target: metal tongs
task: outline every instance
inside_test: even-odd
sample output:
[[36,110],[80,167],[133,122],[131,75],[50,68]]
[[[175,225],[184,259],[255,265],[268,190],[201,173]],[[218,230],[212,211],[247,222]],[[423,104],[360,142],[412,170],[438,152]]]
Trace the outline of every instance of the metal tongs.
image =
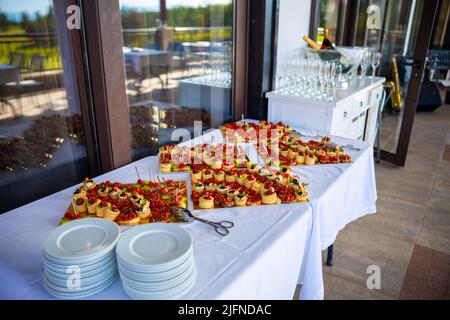
[[310,135],[306,134],[305,134],[299,131],[293,130],[290,133],[291,136],[296,136],[300,138],[306,137],[307,138],[312,138],[316,137],[316,135],[308,134]]
[[361,149],[354,146],[350,144],[345,145],[341,146],[333,142],[329,143],[326,143],[325,146],[333,148],[337,147],[337,146],[343,149],[350,149],[356,151],[361,151]]
[[356,151],[361,151],[361,149],[354,146],[350,144],[346,144],[348,145],[340,146],[340,147],[344,149],[350,149]]
[[217,233],[223,236],[227,236],[230,232],[229,228],[230,229],[234,227],[234,223],[230,221],[225,221],[215,222],[196,217],[187,209],[183,207],[176,206],[171,208],[172,213],[180,220],[184,222],[190,223],[194,221],[198,221],[209,225],[213,227]]

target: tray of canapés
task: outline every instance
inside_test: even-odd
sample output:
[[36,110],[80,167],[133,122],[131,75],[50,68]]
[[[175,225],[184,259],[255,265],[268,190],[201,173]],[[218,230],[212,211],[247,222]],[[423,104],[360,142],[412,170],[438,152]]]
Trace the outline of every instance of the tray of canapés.
[[240,207],[249,206],[272,205],[284,203],[307,202],[308,196],[307,185],[301,182],[298,176],[294,175],[290,168],[286,167],[261,167],[258,165],[249,163],[247,168],[229,168],[228,170],[197,167],[198,170],[191,172],[191,178],[192,190],[191,197],[195,209],[206,209]]
[[302,165],[330,164],[349,163],[352,161],[351,157],[338,145],[332,142],[331,137],[325,136],[319,141],[311,139],[307,141],[303,141],[298,133],[289,126],[280,122],[276,124],[262,120],[258,123],[240,121],[224,125],[221,129],[226,141],[243,141],[255,144],[258,153],[267,165],[297,166]]
[[106,181],[98,184],[91,180],[86,178],[81,185],[72,195],[72,201],[67,211],[61,221],[63,223],[80,218],[97,217],[108,219],[114,221],[120,225],[132,225],[145,224],[153,222],[181,222],[171,212],[171,208],[175,206],[187,207],[187,199],[186,182],[182,181],[165,180],[164,182],[156,182],[139,180],[133,184],[128,184]]
[[348,163],[352,162],[351,156],[350,156],[339,146],[333,143],[332,142],[330,137],[325,137],[320,141],[313,140],[303,141],[296,135],[286,135],[277,143],[271,144],[269,140],[263,144],[259,143],[257,149],[259,154],[266,164],[274,165],[291,166],[326,164],[333,164]]
[[159,153],[159,169],[161,173],[190,172],[199,166],[208,167],[215,169],[222,169],[226,170],[232,167],[238,167],[245,168],[249,160],[242,146],[221,143],[216,145],[203,144],[199,144],[192,147],[188,146],[172,145],[167,145],[160,148]]
[[243,121],[234,122],[223,125],[220,129],[225,139],[229,143],[240,143],[238,142],[253,143],[255,144],[259,142],[257,141],[270,139],[271,137],[276,136],[281,137],[287,135],[293,131],[291,127],[281,122],[275,123],[277,124],[265,120],[261,120],[257,123],[253,122]]

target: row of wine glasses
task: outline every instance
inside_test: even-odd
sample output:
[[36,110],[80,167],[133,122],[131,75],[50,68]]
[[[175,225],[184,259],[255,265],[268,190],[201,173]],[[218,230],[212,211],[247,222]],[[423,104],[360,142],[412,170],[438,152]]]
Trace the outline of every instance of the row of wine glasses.
[[[347,81],[351,84],[357,80],[353,75],[343,75],[343,65],[336,61],[328,61],[313,57],[306,56],[301,58],[295,58],[280,60],[277,64],[276,82],[278,94],[301,97],[308,99],[330,102],[336,101],[336,89],[346,88],[341,85]],[[364,53],[360,66],[361,71],[358,82],[362,83],[366,81],[366,76],[370,68],[372,68],[371,79],[375,77],[376,71],[380,64],[381,56],[380,52],[371,52],[367,49]]]
[[198,84],[215,86],[227,88],[231,88],[232,78],[232,71],[231,56],[221,53],[209,53],[201,56],[200,64],[201,68],[200,76],[193,77],[189,78],[190,82]]
[[336,95],[336,85],[341,76],[342,70],[341,65],[334,62],[325,61],[315,58],[306,58],[288,59],[280,61],[277,66],[277,85],[279,93],[285,95],[302,97],[304,98],[323,101],[335,101]]

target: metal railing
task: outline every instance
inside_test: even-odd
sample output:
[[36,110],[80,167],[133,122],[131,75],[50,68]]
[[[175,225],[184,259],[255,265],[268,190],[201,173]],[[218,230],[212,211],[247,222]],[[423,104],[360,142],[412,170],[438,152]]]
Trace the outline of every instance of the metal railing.
[[45,67],[46,70],[53,70],[61,68],[61,58],[57,42],[56,33],[37,33],[15,34],[8,34],[0,33],[0,63],[8,65],[11,54],[17,53],[25,55],[24,68],[28,65],[32,56],[35,55],[46,56]]
[[[205,41],[216,42],[230,42],[232,39],[232,27],[223,26],[225,27],[177,27],[173,28],[173,42],[176,43]],[[136,47],[147,48],[155,46],[155,40],[156,28],[141,28],[137,29],[124,29],[123,34],[124,46],[131,47]]]
[[[45,70],[61,69],[62,65],[57,36],[53,31],[48,33],[34,33],[12,34],[0,33],[0,64],[9,64],[9,57],[14,53],[19,53],[25,55],[25,66],[30,60],[31,56],[36,55],[46,56]],[[205,41],[218,42],[230,42],[232,39],[232,28],[226,26],[222,27],[179,27],[173,28],[173,42],[176,43]],[[124,45],[128,47],[134,47],[149,48],[154,46],[155,40],[156,28],[143,28],[139,29],[123,29],[123,35]],[[177,51],[177,47],[174,46],[172,50]]]

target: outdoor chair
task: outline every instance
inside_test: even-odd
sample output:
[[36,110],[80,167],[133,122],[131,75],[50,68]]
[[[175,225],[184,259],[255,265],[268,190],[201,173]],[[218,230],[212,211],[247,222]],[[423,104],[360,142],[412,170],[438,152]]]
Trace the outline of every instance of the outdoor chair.
[[[40,107],[40,102],[37,93],[40,91],[44,91],[48,101],[51,107],[53,107],[53,103],[48,91],[48,87],[44,79],[45,63],[48,57],[41,55],[32,55],[29,62],[28,66],[24,63],[22,70],[26,70],[26,74],[21,72],[18,82],[12,82],[7,84],[8,87],[13,87],[22,95],[27,93],[31,93],[27,97],[30,102]],[[33,78],[29,77],[32,76]]]

